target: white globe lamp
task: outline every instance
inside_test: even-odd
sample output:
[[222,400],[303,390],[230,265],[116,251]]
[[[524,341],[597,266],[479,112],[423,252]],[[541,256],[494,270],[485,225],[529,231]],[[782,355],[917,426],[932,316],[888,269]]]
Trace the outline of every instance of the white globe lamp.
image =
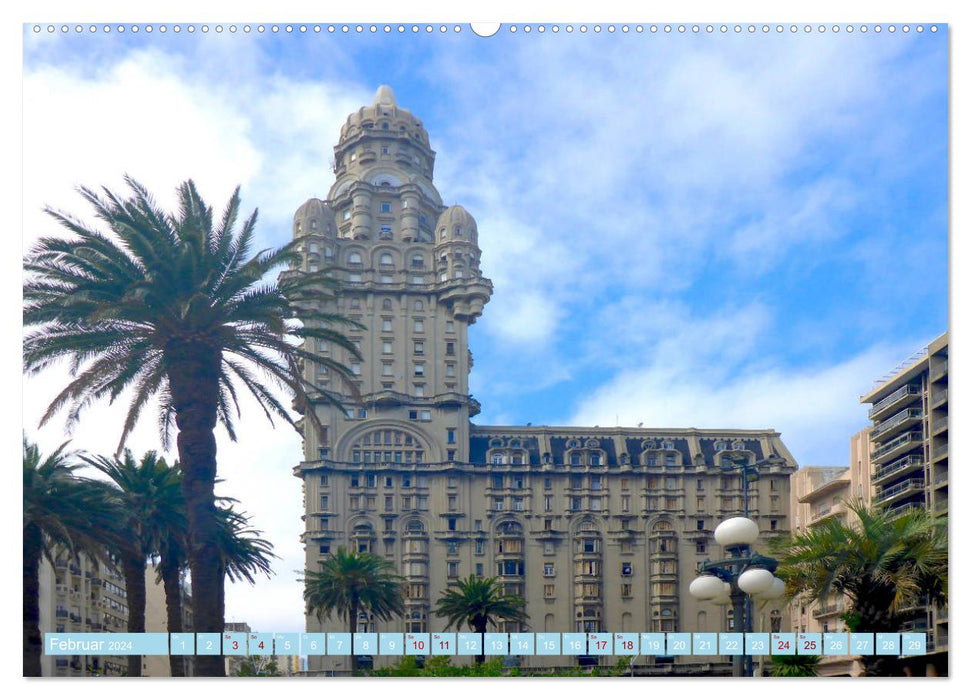
[[738,585],[741,590],[751,595],[757,595],[767,592],[772,586],[775,578],[771,572],[765,569],[759,568],[751,568],[744,571],[738,578]]
[[773,576],[773,580],[769,589],[762,593],[756,595],[755,597],[761,600],[775,600],[781,598],[785,595],[785,584],[783,580]]
[[727,520],[718,525],[714,533],[714,538],[720,545],[728,547],[752,544],[758,539],[759,529],[757,524],[749,518],[741,517],[735,517]]
[[693,580],[689,587],[689,593],[700,600],[709,600],[717,597],[724,591],[724,582],[716,576],[708,575],[702,575]]
[[716,605],[727,605],[731,603],[731,584],[724,582],[724,588],[721,593],[710,601],[711,602]]

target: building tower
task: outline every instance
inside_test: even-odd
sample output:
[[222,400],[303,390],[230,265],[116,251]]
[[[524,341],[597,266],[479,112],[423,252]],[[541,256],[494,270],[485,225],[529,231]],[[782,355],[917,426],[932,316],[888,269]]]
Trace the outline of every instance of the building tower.
[[[335,150],[335,183],[324,200],[311,199],[297,210],[293,226],[305,273],[333,265],[343,284],[337,296],[309,297],[299,302],[319,311],[340,313],[361,323],[361,329],[342,329],[363,356],[358,362],[341,348],[318,345],[315,351],[351,366],[359,397],[320,367],[304,366],[307,378],[344,398],[347,414],[320,400],[311,405],[324,430],[313,429],[304,417],[304,456],[294,473],[303,480],[306,569],[315,570],[338,547],[385,556],[404,579],[405,616],[386,623],[361,617],[352,625],[358,632],[443,632],[447,621],[432,613],[439,595],[458,579],[469,576],[495,577],[505,591],[525,598],[527,621],[502,625],[497,631],[550,632],[728,631],[732,617],[712,603],[693,600],[686,591],[700,562],[724,554],[711,536],[716,521],[743,512],[739,461],[762,465],[760,482],[749,487],[750,511],[767,537],[788,531],[789,475],[797,465],[776,431],[473,425],[480,406],[468,393],[468,330],[490,298],[493,286],[480,272],[477,224],[462,206],[445,207],[432,181],[435,156],[420,120],[397,105],[390,88],[380,87],[373,103],[348,117]],[[684,673],[732,672],[728,657],[688,657],[677,661]],[[307,658],[309,672],[347,673],[349,658],[331,655]],[[523,667],[572,666],[578,657],[537,655],[520,658]],[[348,631],[344,620],[307,617],[307,632]],[[641,656],[641,671],[665,672],[663,663]],[[783,623],[778,610],[768,610],[775,629]],[[594,661],[613,665],[615,657],[597,657]],[[375,667],[395,660],[377,656]]]

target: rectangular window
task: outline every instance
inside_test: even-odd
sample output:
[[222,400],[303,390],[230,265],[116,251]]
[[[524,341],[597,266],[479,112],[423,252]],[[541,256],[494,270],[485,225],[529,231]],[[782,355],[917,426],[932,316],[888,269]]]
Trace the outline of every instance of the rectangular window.
[[544,481],[544,488],[547,489],[551,489],[552,487],[552,482],[551,478],[545,478]]
[[393,497],[389,496],[386,496],[384,501],[385,507],[385,512],[391,512],[393,509]]
[[350,486],[353,487],[358,487],[360,484],[360,476],[356,474],[355,474],[350,477]]
[[630,508],[630,497],[625,495],[621,497],[621,508],[622,512],[629,512]]
[[482,531],[482,520],[478,519],[474,521],[474,529],[478,531]]
[[447,477],[447,485],[449,488],[453,488],[457,487],[457,477],[451,475]]
[[571,489],[582,489],[582,477],[578,476],[571,476]]
[[320,507],[322,511],[327,511],[328,509],[328,496],[326,495],[322,495],[321,498],[321,503]]
[[622,562],[621,567],[621,576],[632,576],[632,566],[631,562]]
[[582,510],[582,499],[578,497],[572,497],[570,500],[570,511],[578,511]]
[[512,499],[513,507],[513,511],[524,511],[524,499],[517,497]]
[[706,541],[702,540],[697,542],[696,543],[696,554],[705,554],[707,551],[707,546]]
[[446,364],[446,376],[450,377],[454,377],[456,375],[455,364]]
[[625,540],[621,542],[621,553],[628,554],[632,553],[632,544],[630,540]]
[[480,540],[476,540],[475,545],[475,554],[480,555],[484,554],[484,543]]
[[484,568],[482,563],[478,563],[475,565],[476,575],[476,576],[481,577],[483,576],[484,572]]
[[453,555],[458,553],[458,544],[453,542],[447,543],[447,554]]
[[414,354],[418,355],[422,355],[423,353],[423,342],[415,342],[414,345]]
[[553,511],[552,502],[552,496],[545,496],[544,501],[544,511]]
[[414,384],[414,393],[415,397],[424,397],[424,390],[425,388],[423,384]]
[[392,332],[392,320],[388,319],[384,319],[382,322],[382,332]]
[[321,554],[329,554],[330,550],[330,546],[326,544],[322,545],[320,545],[319,550]]
[[503,488],[503,475],[493,475],[492,482],[492,487],[495,489],[499,489]]
[[590,510],[597,511],[601,510],[601,499],[598,497],[590,497]]
[[380,205],[380,209],[381,213],[390,213],[391,211],[391,203],[389,202],[381,202]]
[[699,530],[703,530],[705,529],[704,524],[705,526],[704,520],[700,519],[699,518],[696,522],[696,529]]
[[455,329],[454,328],[454,322],[452,321],[446,321],[446,329],[445,327],[446,332],[450,333],[454,333]]
[[550,555],[554,554],[555,548],[553,542],[548,542],[543,543],[543,549],[544,555]]
[[452,511],[456,510],[457,506],[457,497],[454,495],[448,495],[448,510]]
[[393,364],[385,362],[387,363],[382,363],[382,376],[393,376]]
[[544,584],[544,598],[551,598],[555,597],[555,584]]
[[544,577],[551,577],[555,576],[555,568],[553,563],[544,563]]
[[328,475],[326,474],[321,474],[320,477],[320,485],[325,486],[329,485],[328,484]]
[[412,498],[408,496],[404,496],[402,499],[402,510],[411,510]]
[[600,490],[602,483],[601,477],[599,475],[591,476],[591,490]]
[[456,432],[454,428],[449,428],[447,431],[447,440],[448,444],[454,444],[456,441]]
[[621,490],[628,490],[629,486],[629,480],[626,478],[622,478],[620,481],[620,486]]
[[446,355],[454,355],[455,353],[455,346],[454,342],[447,342],[446,345]]
[[454,578],[458,577],[458,562],[448,562],[447,567],[447,576],[450,578]]
[[424,364],[419,363],[414,365],[414,376],[424,376]]
[[499,498],[495,498],[497,499],[494,499],[494,510],[498,511],[502,511],[504,507],[503,499]]
[[415,319],[413,327],[414,332],[419,333],[424,333],[424,325],[422,319]]
[[351,496],[349,500],[349,506],[350,510],[359,510],[360,501],[359,497],[355,496]]
[[361,373],[361,365],[358,361],[351,364],[351,371],[353,375],[359,376]]
[[393,347],[392,342],[388,341],[384,341],[382,345],[382,354],[393,354]]

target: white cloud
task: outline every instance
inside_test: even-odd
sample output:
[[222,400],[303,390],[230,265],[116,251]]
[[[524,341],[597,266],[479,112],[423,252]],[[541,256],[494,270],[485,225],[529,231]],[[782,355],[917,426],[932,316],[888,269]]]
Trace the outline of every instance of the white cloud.
[[570,422],[577,425],[612,424],[618,414],[621,424],[663,428],[668,427],[775,429],[800,464],[829,464],[833,454],[845,454],[849,459],[848,444],[850,434],[866,426],[866,408],[858,402],[860,397],[868,388],[867,379],[881,376],[900,359],[903,347],[875,346],[836,364],[794,369],[775,366],[756,357],[737,373],[726,373],[720,363],[693,364],[665,361],[622,372],[580,405]]

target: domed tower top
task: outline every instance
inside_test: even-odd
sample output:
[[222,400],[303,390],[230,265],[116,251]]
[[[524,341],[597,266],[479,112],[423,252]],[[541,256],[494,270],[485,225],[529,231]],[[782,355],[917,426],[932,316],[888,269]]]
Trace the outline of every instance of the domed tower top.
[[459,205],[454,205],[445,209],[439,217],[435,226],[436,243],[457,242],[467,242],[477,246],[477,239],[478,235],[476,221],[466,209]]
[[420,120],[408,110],[398,107],[392,88],[383,84],[377,90],[373,103],[369,106],[363,106],[349,116],[341,130],[339,148],[348,140],[360,134],[363,129],[376,136],[387,135],[407,137],[428,149],[429,145],[428,135]]
[[333,237],[336,235],[336,221],[334,213],[325,202],[317,198],[311,198],[298,208],[293,219],[294,225],[293,234],[295,238],[312,234],[316,234]]

